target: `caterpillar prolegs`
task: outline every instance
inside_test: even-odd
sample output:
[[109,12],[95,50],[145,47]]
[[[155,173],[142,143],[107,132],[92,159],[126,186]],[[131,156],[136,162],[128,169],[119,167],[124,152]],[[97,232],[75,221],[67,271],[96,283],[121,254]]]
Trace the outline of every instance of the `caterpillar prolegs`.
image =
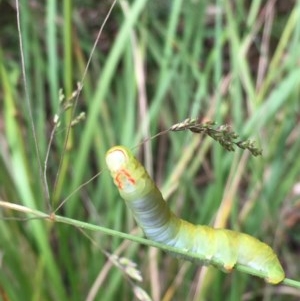
[[285,274],[276,254],[268,245],[249,235],[226,229],[215,229],[208,226],[198,225],[194,225],[184,220],[178,218],[169,208],[155,184],[139,161],[133,155],[130,150],[123,146],[115,146],[108,151],[106,155],[106,162],[109,169],[121,196],[125,201],[127,206],[131,209],[138,224],[143,230],[147,238],[174,247],[194,253],[199,254],[199,262],[206,264],[211,264],[226,271],[231,271],[237,264],[246,267],[250,267],[250,274],[256,275],[255,271],[258,271],[268,283],[275,284],[280,282],[285,278]]

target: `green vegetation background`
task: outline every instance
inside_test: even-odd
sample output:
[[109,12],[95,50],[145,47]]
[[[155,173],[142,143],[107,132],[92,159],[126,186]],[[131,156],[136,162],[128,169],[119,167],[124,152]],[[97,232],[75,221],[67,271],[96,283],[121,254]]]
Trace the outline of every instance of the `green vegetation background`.
[[[141,145],[134,150],[158,184],[173,210],[182,217],[194,223],[215,225],[249,233],[274,247],[289,278],[300,280],[300,238],[299,233],[300,137],[300,4],[296,1],[178,1],[117,1],[102,31],[83,82],[83,88],[76,104],[68,101],[81,80],[99,30],[109,12],[111,1],[47,1],[20,1],[21,36],[17,29],[17,15],[15,2],[1,0],[0,5],[0,200],[50,213],[69,197],[56,213],[74,219],[137,235],[143,235],[135,226],[132,216],[119,196],[105,167],[104,154],[112,145],[121,144],[131,147],[186,118],[200,116],[202,121],[213,120],[220,124],[230,124],[242,138],[254,138],[264,151],[262,157],[253,157],[246,151],[227,152],[210,138],[188,132],[168,133]],[[98,232],[81,231],[76,227],[52,222],[42,219],[29,219],[27,214],[2,207],[0,226],[0,300],[136,300],[140,287],[154,300],[299,300],[300,290],[267,285],[262,279],[237,272],[228,275],[214,269],[208,269],[176,259],[160,251]],[[108,260],[106,252],[119,254],[135,262],[143,277],[142,283],[133,279],[138,273],[134,270],[128,273],[129,263],[115,264]],[[20,36],[23,44],[26,78],[24,83],[19,44]],[[47,161],[47,152],[56,114],[60,123],[54,134]],[[86,117],[68,131],[68,124],[85,111]],[[104,171],[87,185],[79,186],[100,171]],[[60,88],[65,96],[66,102],[59,103]],[[40,167],[45,171],[48,191]],[[32,124],[35,129],[37,145],[32,133]]]

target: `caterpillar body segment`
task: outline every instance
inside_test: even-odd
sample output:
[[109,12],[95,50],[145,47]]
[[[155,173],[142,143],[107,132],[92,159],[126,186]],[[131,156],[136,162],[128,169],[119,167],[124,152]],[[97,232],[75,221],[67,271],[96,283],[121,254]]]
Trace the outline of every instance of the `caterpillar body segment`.
[[[172,212],[163,198],[161,193],[142,165],[133,155],[129,149],[123,146],[115,146],[108,151],[106,155],[106,163],[121,196],[125,200],[126,204],[131,210],[137,223],[143,230],[147,238],[174,247],[179,248],[199,256],[198,261],[204,264],[211,264],[229,273],[236,265],[244,266],[250,268],[250,274],[257,275],[257,271],[268,282],[272,284],[280,283],[285,277],[283,269],[276,255],[270,246],[249,235],[226,229],[215,229],[211,227],[202,225],[195,225],[179,218]],[[188,255],[184,258],[190,260],[196,260]]]

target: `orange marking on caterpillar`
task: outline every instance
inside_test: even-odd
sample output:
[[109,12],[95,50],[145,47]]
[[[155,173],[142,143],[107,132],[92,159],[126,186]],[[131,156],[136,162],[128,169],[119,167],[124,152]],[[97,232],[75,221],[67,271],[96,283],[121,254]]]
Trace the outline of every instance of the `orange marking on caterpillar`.
[[123,189],[123,185],[122,185],[124,181],[122,178],[123,175],[131,184],[135,185],[136,183],[136,181],[127,170],[123,169],[121,169],[117,174],[115,178],[117,183],[117,185],[119,189]]

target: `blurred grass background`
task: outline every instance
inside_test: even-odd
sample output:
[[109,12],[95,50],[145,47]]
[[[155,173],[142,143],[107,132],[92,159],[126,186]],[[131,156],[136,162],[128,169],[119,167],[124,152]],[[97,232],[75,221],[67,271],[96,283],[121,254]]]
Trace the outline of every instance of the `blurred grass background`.
[[[249,233],[274,247],[289,278],[300,280],[299,190],[300,180],[300,103],[299,99],[300,69],[300,5],[298,1],[181,1],[150,1],[142,0],[117,2],[102,32],[91,61],[77,105],[66,112],[59,100],[60,88],[68,100],[81,79],[98,32],[112,5],[110,1],[54,1],[20,1],[21,34],[27,83],[23,82],[15,2],[1,0],[0,5],[0,104],[0,199],[50,213],[80,185],[102,170],[102,174],[72,195],[57,213],[61,215],[129,233],[135,226],[132,216],[120,198],[105,167],[104,154],[112,146],[120,143],[130,147],[188,117],[201,116],[202,120],[213,120],[220,124],[230,124],[242,138],[254,138],[263,149],[263,156],[254,158],[246,151],[226,152],[210,138],[186,132],[166,134],[144,144],[135,150],[162,190],[173,210],[182,217],[194,223],[215,225]],[[136,300],[133,291],[136,284],[156,300],[299,300],[300,292],[292,288],[269,286],[261,279],[237,272],[227,275],[214,269],[209,269],[172,258],[167,254],[98,233],[89,233],[90,240],[74,227],[37,220],[27,220],[25,215],[1,207],[0,236],[0,300]],[[138,284],[124,274],[122,269],[110,265],[103,251],[117,251],[137,263],[145,280]],[[60,125],[55,133],[46,166],[48,195],[39,168],[39,157],[43,170],[56,113],[60,116]],[[72,128],[67,140],[68,126],[81,112],[86,112],[86,119]],[[38,157],[32,133],[32,122],[36,130]]]

